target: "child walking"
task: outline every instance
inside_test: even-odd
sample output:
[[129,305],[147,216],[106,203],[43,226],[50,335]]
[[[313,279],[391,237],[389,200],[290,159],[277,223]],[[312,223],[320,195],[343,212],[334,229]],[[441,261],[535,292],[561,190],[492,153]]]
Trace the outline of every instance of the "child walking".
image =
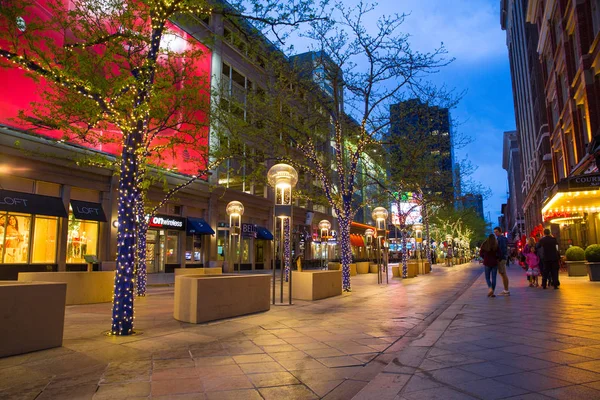
[[540,273],[539,263],[540,261],[536,251],[535,245],[535,241],[533,237],[529,237],[527,240],[527,244],[523,252],[525,254],[526,260],[528,266],[527,273],[530,283],[529,287],[538,287],[539,285],[538,281]]

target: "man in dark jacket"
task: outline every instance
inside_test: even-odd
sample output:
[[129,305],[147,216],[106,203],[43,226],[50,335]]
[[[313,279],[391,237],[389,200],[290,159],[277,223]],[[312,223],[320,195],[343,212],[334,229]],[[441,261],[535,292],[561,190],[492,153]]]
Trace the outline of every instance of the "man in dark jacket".
[[558,277],[559,267],[559,260],[560,258],[558,250],[558,242],[551,234],[550,229],[544,229],[544,237],[537,242],[536,249],[541,249],[543,254],[542,259],[542,285],[543,289],[546,289],[548,281],[550,278],[555,290],[560,285]]
[[500,255],[498,262],[498,272],[502,278],[504,289],[501,293],[502,295],[510,296],[509,285],[509,281],[506,268],[507,268],[508,251],[508,247],[507,238],[503,235],[500,227],[494,227],[494,233],[497,239]]

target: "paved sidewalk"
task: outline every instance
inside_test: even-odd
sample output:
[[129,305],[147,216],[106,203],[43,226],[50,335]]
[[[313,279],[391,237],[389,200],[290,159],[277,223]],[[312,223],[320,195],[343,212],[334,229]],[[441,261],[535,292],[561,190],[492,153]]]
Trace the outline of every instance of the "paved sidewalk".
[[108,337],[101,335],[110,325],[111,304],[67,306],[63,347],[0,359],[0,399],[122,399],[129,398],[178,399],[349,399],[361,390],[393,360],[394,354],[420,335],[434,320],[468,288],[480,272],[479,266],[464,265],[452,268],[436,267],[432,274],[411,279],[390,279],[390,285],[378,285],[375,273],[351,278],[354,291],[335,298],[312,302],[296,301],[294,306],[275,306],[268,312],[207,324],[186,324],[173,319],[173,287],[151,288],[149,297],[136,300],[136,327],[143,334],[129,337]]
[[394,355],[393,359],[354,399],[396,400],[445,399],[569,399],[600,399],[600,283],[589,281],[587,277],[568,277],[562,274],[560,290],[529,288],[524,273],[518,266],[510,266],[511,297],[486,298],[487,289],[483,275],[427,328],[420,337],[412,341]]

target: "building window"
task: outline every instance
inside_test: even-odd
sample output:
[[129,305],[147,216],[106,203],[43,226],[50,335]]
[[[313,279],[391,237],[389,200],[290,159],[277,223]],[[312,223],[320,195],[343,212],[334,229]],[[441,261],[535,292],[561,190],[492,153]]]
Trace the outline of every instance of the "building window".
[[592,17],[592,21],[593,35],[594,37],[599,33],[600,29],[600,0],[592,0],[591,3]]
[[27,215],[11,213],[0,214],[0,244],[2,244],[2,262],[5,264],[17,264],[28,263],[29,242],[31,226],[31,216]]
[[66,263],[86,263],[84,255],[97,255],[99,226],[99,223],[95,221],[80,220],[75,218],[71,212],[69,218],[67,242],[67,254]]
[[35,220],[32,251],[32,263],[55,263],[56,259],[57,238],[58,218],[54,217],[40,216],[36,216]]
[[577,162],[572,132],[569,132],[569,133],[565,135],[566,142],[567,158],[568,156],[567,163],[567,164],[569,172],[572,171],[575,166]]
[[179,263],[178,251],[179,245],[179,231],[167,231],[166,244],[166,264],[175,264]]

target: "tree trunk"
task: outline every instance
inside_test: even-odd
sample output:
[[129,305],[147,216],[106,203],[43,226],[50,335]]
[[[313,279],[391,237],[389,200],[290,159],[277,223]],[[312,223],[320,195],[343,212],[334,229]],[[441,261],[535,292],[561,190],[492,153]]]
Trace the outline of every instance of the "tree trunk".
[[147,239],[148,223],[144,211],[143,198],[138,198],[137,211],[137,259],[136,282],[136,295],[142,297],[146,295],[147,275],[146,243]]
[[340,242],[339,242],[341,254],[342,274],[342,283],[344,291],[351,291],[350,270],[350,264],[352,261],[352,253],[350,239],[350,226],[351,222],[349,218],[345,217],[338,216]]
[[402,246],[403,250],[402,255],[402,275],[403,279],[408,277],[408,267],[407,263],[408,263],[407,233],[406,226],[402,224],[401,228]]
[[425,255],[428,262],[432,263],[431,250],[430,229],[429,222],[428,209],[426,203],[423,208],[424,219],[425,227]]
[[283,246],[284,260],[283,264],[285,267],[285,282],[288,282],[291,263],[291,253],[290,238],[291,222],[291,218],[284,218],[282,221],[282,229],[284,229],[284,241]]
[[133,333],[134,323],[134,310],[133,306],[134,300],[134,283],[135,279],[134,268],[136,245],[135,223],[136,207],[136,192],[134,188],[136,181],[138,166],[136,152],[138,145],[135,134],[128,135],[123,147],[119,183],[118,208],[117,257],[113,304],[112,323],[111,334],[116,335],[129,335]]

